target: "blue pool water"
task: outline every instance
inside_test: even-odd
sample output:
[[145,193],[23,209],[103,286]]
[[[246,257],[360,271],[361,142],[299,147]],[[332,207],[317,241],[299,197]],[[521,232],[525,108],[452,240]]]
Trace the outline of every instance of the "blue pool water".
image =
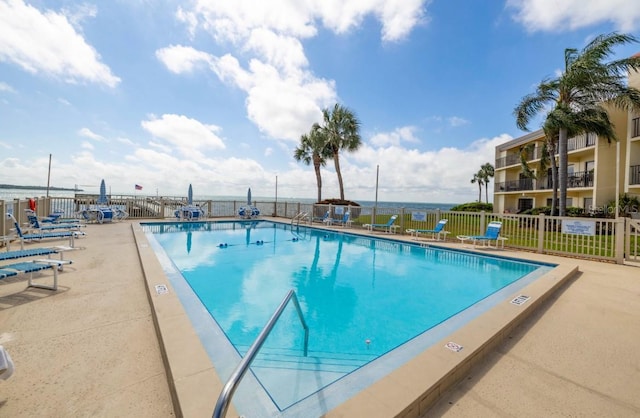
[[[290,304],[252,366],[255,382],[244,389],[245,403],[273,403],[273,411],[267,413],[247,407],[246,415],[277,414],[294,416],[323,390],[322,405],[313,406],[319,415],[347,394],[365,387],[490,307],[492,296],[507,288],[513,293],[513,284],[524,278],[529,282],[550,270],[552,266],[503,258],[480,256],[467,252],[424,247],[389,240],[260,221],[179,224],[144,224],[155,250],[171,260],[162,264],[185,305],[217,369],[222,370],[224,380],[250,346],[289,290],[295,289],[309,330],[308,356],[304,356],[304,333],[294,307]],[[219,333],[208,334],[207,327],[217,328]],[[255,394],[264,388],[263,401]]]

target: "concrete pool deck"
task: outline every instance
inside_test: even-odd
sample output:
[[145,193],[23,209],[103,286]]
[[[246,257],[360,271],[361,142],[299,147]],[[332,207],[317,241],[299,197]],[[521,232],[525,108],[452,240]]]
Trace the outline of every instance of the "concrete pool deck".
[[[141,232],[134,221],[104,225],[88,225],[87,237],[76,240],[76,244],[87,248],[64,255],[75,262],[60,274],[58,292],[25,288],[26,280],[0,280],[0,342],[12,356],[17,370],[9,380],[0,382],[0,416],[69,416],[210,417],[221,385],[211,365],[202,367],[208,360],[180,305],[156,291],[155,285],[162,284],[162,271],[152,251],[139,236]],[[640,357],[635,346],[640,339],[640,268],[505,250],[498,254],[566,265],[567,272],[577,265],[580,271],[569,279],[521,324],[511,326],[494,348],[483,347],[478,335],[451,337],[466,348],[457,353],[437,347],[437,363],[413,362],[407,375],[373,385],[396,401],[390,404],[366,391],[332,411],[327,416],[530,416],[636,416],[640,414]],[[440,372],[452,356],[468,354],[476,343],[487,353],[477,366],[463,366],[454,378],[461,381],[447,392],[426,412],[419,402],[410,408],[412,392],[426,391],[423,376]],[[167,319],[157,325],[170,366],[166,369],[160,342],[155,330],[152,307],[158,316]],[[504,315],[497,312],[495,320],[504,322]],[[444,245],[462,249],[458,242]],[[186,332],[188,338],[171,338]],[[52,241],[35,245],[57,245]]]

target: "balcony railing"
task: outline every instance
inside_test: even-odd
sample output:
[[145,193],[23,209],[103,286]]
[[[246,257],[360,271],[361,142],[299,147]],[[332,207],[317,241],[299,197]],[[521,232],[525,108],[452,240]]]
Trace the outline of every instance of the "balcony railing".
[[[593,146],[595,145],[597,136],[591,132],[587,134],[584,134],[574,137],[568,139],[567,146],[567,150],[568,152]],[[504,157],[497,158],[495,164],[495,168],[500,168],[520,163],[520,153],[511,153]],[[542,147],[536,147],[533,152],[532,155],[528,156],[527,161],[531,161],[542,158]],[[556,156],[558,153],[556,150]]]
[[587,133],[589,134],[584,134],[574,137],[568,139],[567,146],[567,151],[572,151],[588,147],[595,146],[597,136],[593,133]]
[[640,165],[633,165],[635,166],[630,166],[629,177],[629,184],[631,185],[635,185],[640,184]]
[[520,180],[515,180],[497,183],[496,182],[494,186],[496,192],[508,192],[513,191],[534,190],[534,183],[537,181],[533,179],[518,179]]
[[[528,191],[533,190],[547,190],[552,189],[552,177],[546,176],[539,179],[522,179],[496,183],[494,184],[495,192]],[[575,172],[568,175],[567,180],[567,188],[593,187],[593,181],[594,175],[592,171],[586,171],[582,172]],[[638,184],[640,184],[640,169],[638,175]]]

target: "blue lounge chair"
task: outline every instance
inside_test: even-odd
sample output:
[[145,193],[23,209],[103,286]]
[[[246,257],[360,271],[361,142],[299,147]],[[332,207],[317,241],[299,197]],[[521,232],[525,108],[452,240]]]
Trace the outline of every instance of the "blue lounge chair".
[[6,214],[13,220],[14,228],[16,233],[20,239],[21,243],[21,249],[24,249],[24,242],[38,241],[44,239],[52,239],[69,238],[69,246],[74,248],[74,239],[76,236],[85,235],[83,231],[59,231],[43,233],[32,233],[24,234],[18,222],[12,214]]
[[498,248],[500,242],[501,244],[501,248],[504,248],[504,242],[507,238],[500,236],[501,226],[502,228],[502,222],[498,221],[493,221],[488,224],[487,229],[484,235],[472,236],[457,236],[463,243],[466,241],[472,241],[474,247],[481,243],[483,247],[491,247],[491,242],[495,240],[495,247],[493,248]]
[[256,207],[252,205],[251,193],[251,189],[248,187],[247,198],[247,205],[240,207],[238,212],[238,216],[245,219],[249,219],[254,218],[260,215],[260,210]]
[[352,221],[350,219],[350,211],[346,211],[342,217],[342,218],[338,219],[332,218],[327,216],[327,217],[323,222],[327,223],[329,225],[340,225],[344,227],[345,226],[351,225]]
[[81,222],[79,219],[69,218],[62,218],[62,216],[65,213],[61,211],[55,211],[46,217],[38,218],[36,212],[30,209],[25,209],[26,216],[33,216],[37,218],[41,224],[73,224]]
[[93,206],[91,207],[80,211],[76,214],[83,219],[88,223],[106,223],[114,221],[115,215],[114,217],[115,212],[109,207],[101,206]]
[[78,222],[68,223],[49,223],[45,225],[41,223],[38,218],[35,214],[27,213],[27,220],[28,218],[30,228],[43,232],[58,230],[76,230],[84,226]]
[[393,215],[386,224],[365,224],[362,226],[366,228],[370,231],[373,231],[375,229],[381,229],[385,232],[391,233],[395,231],[395,230],[398,226],[394,224],[395,220],[397,219],[398,215]]
[[0,261],[14,260],[16,259],[29,257],[44,256],[50,257],[55,254],[60,254],[60,260],[63,260],[63,253],[68,250],[72,250],[76,248],[66,247],[44,247],[42,248],[36,248],[10,251],[0,252]]
[[315,217],[314,216],[313,221],[316,222],[326,223],[329,218],[330,220],[330,212],[331,211],[327,210],[322,217]]
[[417,237],[421,234],[432,234],[432,239],[439,241],[442,235],[444,235],[444,240],[446,240],[446,235],[450,233],[444,230],[445,225],[449,221],[446,219],[441,219],[436,225],[434,229],[407,229],[406,232]]
[[100,193],[96,201],[96,205],[90,207],[82,212],[82,216],[89,222],[106,223],[112,222],[115,218],[115,212],[109,205],[108,198],[106,192],[106,186],[103,178],[100,185]]
[[200,208],[196,206],[185,206],[175,210],[174,214],[178,220],[194,221],[202,219],[204,216],[204,211]]
[[[58,269],[64,264],[71,264],[71,261],[67,260],[36,260],[29,262],[23,262],[0,266],[0,279],[4,279],[10,277],[18,277],[24,275],[29,275],[28,286],[30,287],[41,288],[51,290],[57,290],[58,276]],[[33,282],[34,277],[34,273],[49,269],[53,270],[54,279],[53,280],[53,285],[37,284]]]
[[238,216],[245,219],[251,219],[256,217],[260,215],[260,212],[258,208],[251,206],[242,206],[239,210],[238,212]]
[[174,213],[175,217],[179,220],[188,221],[196,221],[202,219],[205,215],[204,211],[198,206],[193,204],[193,191],[191,183],[188,189],[187,201],[187,205],[181,207],[177,209]]

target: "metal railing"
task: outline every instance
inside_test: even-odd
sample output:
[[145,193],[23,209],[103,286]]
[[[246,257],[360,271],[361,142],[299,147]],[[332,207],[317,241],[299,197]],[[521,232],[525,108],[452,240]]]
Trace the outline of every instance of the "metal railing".
[[304,356],[306,357],[308,353],[308,341],[309,329],[304,319],[295,291],[292,289],[287,294],[279,306],[263,329],[233,372],[222,390],[215,407],[213,415],[214,418],[221,418],[226,416],[226,413],[234,393],[241,380],[249,368],[254,359],[286,307],[289,301],[293,300],[294,304],[303,327],[305,331],[304,344]]
[[632,165],[631,167],[630,165],[629,176],[629,185],[635,185],[640,184],[640,165]]
[[[597,136],[593,133],[588,133],[567,139],[567,151],[569,152],[586,148],[591,147],[595,145]],[[496,169],[518,164],[521,164],[521,155],[517,152],[513,152],[503,157],[496,158],[495,163],[495,167]],[[542,146],[536,146],[532,152],[528,155],[526,159],[529,162],[542,158]],[[560,153],[556,150],[556,156]]]
[[291,219],[291,226],[293,226],[295,222],[298,227],[300,225],[300,221],[306,221],[310,224],[311,220],[307,212],[300,212],[292,218]]
[[[490,220],[504,220],[502,234],[509,236],[505,246],[553,254],[602,259],[618,262],[624,262],[624,243],[632,238],[626,232],[623,219],[602,218],[586,215],[582,218],[545,216],[516,214],[516,206],[510,207],[510,213],[460,212],[408,207],[370,206],[343,206],[340,211],[350,211],[351,228],[360,228],[365,224],[385,224],[392,215],[398,215],[396,222],[398,234],[406,234],[406,229],[432,229],[440,219],[448,219],[446,230],[450,232],[447,239],[454,240],[457,235],[478,235],[484,233],[484,228]],[[309,224],[319,222],[327,210],[333,218],[339,217],[337,206],[295,202],[278,202],[256,202],[263,215],[275,209],[275,216],[290,220],[300,213],[307,212]],[[117,201],[128,208],[129,219],[160,220],[174,219],[171,204],[153,198],[153,204],[165,209],[156,214],[139,213],[130,209],[147,201],[145,197],[136,196],[129,199],[121,198]],[[207,218],[228,217],[237,217],[237,209],[247,201],[199,201],[200,207],[207,207]],[[73,198],[50,198],[38,200],[37,216],[46,216],[49,212],[62,208],[71,215],[77,204]],[[560,228],[562,222],[583,221],[595,222],[595,235],[590,237],[580,237],[564,234]],[[27,221],[24,209],[28,207],[28,200],[17,200],[11,201],[0,201],[0,213],[13,213],[21,225]],[[7,237],[0,245],[11,240],[13,226],[4,216],[0,218],[0,234]],[[574,186],[589,185],[593,176],[589,173],[574,173]],[[618,229],[618,221],[623,228]],[[539,180],[535,186],[540,186]]]

